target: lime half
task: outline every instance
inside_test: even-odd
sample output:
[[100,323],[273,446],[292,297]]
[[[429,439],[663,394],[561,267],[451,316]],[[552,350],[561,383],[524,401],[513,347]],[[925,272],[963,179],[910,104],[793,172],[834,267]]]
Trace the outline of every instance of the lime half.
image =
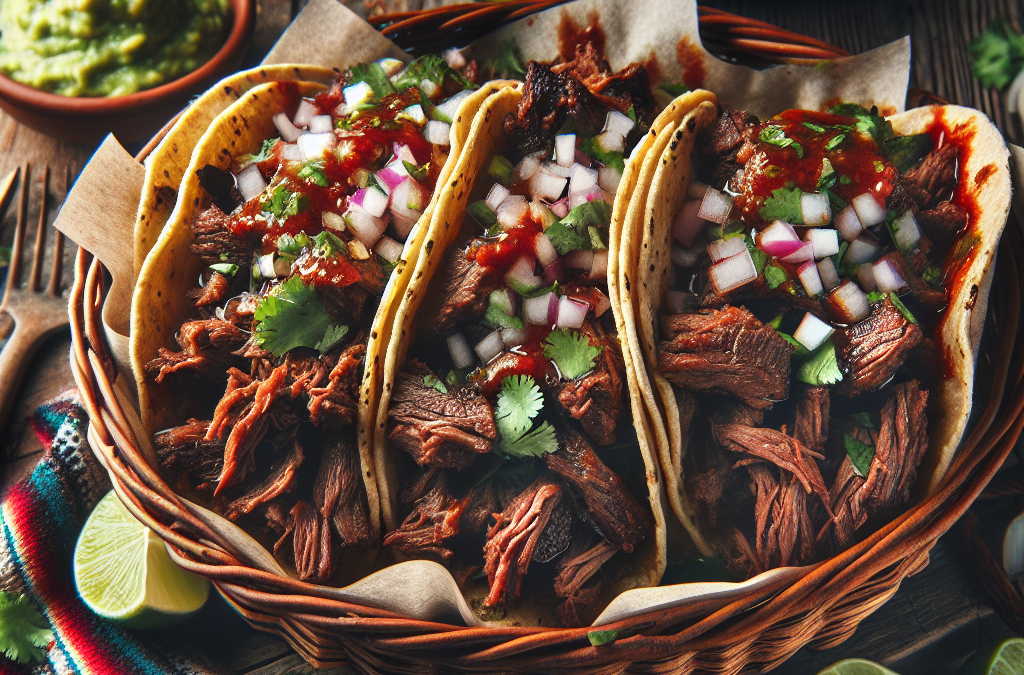
[[77,542],[74,557],[74,576],[77,589],[84,602],[98,615],[135,628],[159,628],[178,622],[199,610],[209,596],[209,581],[180,568],[169,556],[161,539],[133,516],[121,503],[115,492],[111,490],[97,505],[86,522]]
[[957,673],[984,675],[1024,675],[1024,638],[1011,638],[993,647],[982,648],[958,669]]
[[817,675],[897,675],[895,672],[868,660],[854,658],[840,661],[821,671]]

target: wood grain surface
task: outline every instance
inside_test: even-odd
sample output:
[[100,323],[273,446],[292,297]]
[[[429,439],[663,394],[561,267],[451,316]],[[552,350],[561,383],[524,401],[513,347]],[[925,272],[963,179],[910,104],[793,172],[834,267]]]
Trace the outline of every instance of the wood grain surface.
[[[951,102],[976,107],[988,114],[1012,141],[1024,139],[1017,121],[1008,119],[1000,93],[982,87],[970,73],[968,50],[970,39],[983,31],[993,17],[1005,17],[1019,30],[1024,19],[1024,0],[860,0],[856,2],[709,0],[703,3],[826,41],[856,54],[907,35],[912,35],[912,84]],[[821,652],[805,648],[774,672],[784,675],[812,674],[841,658],[862,657],[884,663],[903,675],[952,675],[960,662],[979,645],[1010,635],[1010,629],[995,615],[964,548],[961,528],[955,527],[934,547],[930,565],[921,573],[905,581],[891,601],[862,623],[855,636],[839,647]],[[313,672],[281,639],[253,630],[219,599],[212,600],[196,619],[166,633],[166,638],[191,647],[227,672],[239,675],[278,675]],[[34,360],[9,423],[0,433],[0,488],[28,473],[37,461],[40,448],[32,433],[26,433],[29,414],[43,401],[73,385],[67,359],[70,337],[64,332],[48,340]],[[50,166],[56,177],[50,184],[50,198],[59,200],[64,196],[63,168],[70,165],[73,174],[84,165],[94,148],[57,142],[21,126],[0,112],[0,179],[27,161],[35,167]],[[255,64],[305,2],[301,0],[260,0],[257,26],[248,63]],[[1021,503],[982,503],[976,508],[991,548],[997,552],[1001,526],[1021,507]],[[365,16],[367,11],[418,9],[443,4],[435,0],[347,0],[346,5]],[[9,207],[0,222],[0,246],[8,246],[13,233],[15,209]],[[36,222],[40,186],[33,182],[29,222]],[[9,321],[0,316],[0,332],[9,329]],[[1021,462],[1020,445],[1010,464]],[[990,376],[980,361],[979,378]],[[349,673],[343,668],[322,673]]]

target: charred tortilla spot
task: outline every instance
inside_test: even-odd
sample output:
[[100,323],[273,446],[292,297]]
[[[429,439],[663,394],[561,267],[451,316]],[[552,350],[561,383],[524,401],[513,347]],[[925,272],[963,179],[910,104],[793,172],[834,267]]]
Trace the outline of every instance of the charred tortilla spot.
[[997,167],[993,162],[985,166],[976,173],[974,181],[976,185],[980,187],[982,185],[997,171]]
[[969,311],[973,310],[973,309],[978,298],[979,288],[977,284],[973,284],[970,291],[969,298],[966,305],[966,309]]

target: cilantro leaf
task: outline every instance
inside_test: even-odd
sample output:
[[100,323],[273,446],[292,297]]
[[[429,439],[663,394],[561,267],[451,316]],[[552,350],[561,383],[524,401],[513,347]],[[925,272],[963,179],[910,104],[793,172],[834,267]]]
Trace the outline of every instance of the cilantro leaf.
[[771,222],[775,220],[782,220],[791,224],[802,224],[801,198],[804,192],[797,187],[786,187],[773,190],[771,195],[765,201],[760,211],[760,215],[765,222]]
[[376,98],[381,98],[389,94],[394,93],[395,88],[380,64],[375,62],[364,64],[359,64],[352,66],[349,70],[349,74],[348,85],[364,82],[370,85]]
[[554,452],[558,449],[558,440],[553,426],[546,421],[534,430],[512,441],[502,440],[499,444],[500,450],[507,455],[520,458],[531,457],[541,457],[547,454]]
[[866,477],[870,469],[875,453],[875,447],[864,443],[847,434],[844,437],[844,444],[847,454],[858,474],[862,477]]
[[294,236],[286,233],[279,236],[275,244],[278,251],[282,256],[297,257],[302,251],[306,247],[310,245],[309,237],[303,232],[300,232]]
[[870,415],[866,412],[858,412],[850,415],[850,418],[854,420],[859,425],[873,430],[874,426],[870,418]]
[[493,72],[494,78],[521,79],[525,74],[525,69],[517,47],[514,41],[507,40],[499,44],[495,58],[487,62],[486,67]]
[[914,316],[898,297],[895,292],[889,292],[889,298],[891,301],[906,319],[913,324],[918,324],[917,320]]
[[324,172],[324,164],[322,160],[318,160],[309,163],[303,166],[298,172],[298,177],[306,181],[322,187],[328,187],[328,180]]
[[618,630],[597,630],[588,632],[588,638],[592,646],[596,647],[615,642],[618,635]]
[[846,134],[838,134],[828,141],[825,146],[825,151],[832,151],[842,143],[846,138]]
[[769,288],[774,289],[786,282],[788,280],[788,276],[785,270],[780,266],[772,264],[765,267],[764,272],[765,280],[769,287]]
[[833,341],[830,337],[820,346],[804,358],[800,359],[795,370],[795,377],[801,381],[814,386],[834,385],[843,379],[843,374],[839,369]]
[[932,150],[935,145],[929,133],[920,134],[894,137],[887,142],[884,150],[887,157],[896,167],[902,173],[909,169]]
[[782,148],[792,147],[798,158],[803,158],[803,150],[801,145],[793,139],[786,136],[785,132],[780,126],[770,125],[762,129],[759,135],[759,140],[766,143]]
[[285,218],[296,215],[305,209],[308,201],[305,195],[293,192],[284,185],[280,183],[268,193],[264,193],[259,204],[262,210],[279,218]]
[[309,347],[324,351],[338,342],[347,332],[347,326],[338,326],[333,323],[315,289],[304,284],[300,276],[293,276],[259,300],[254,314],[255,328],[253,336],[256,344],[278,356],[282,356],[292,349],[298,347]]
[[544,233],[549,239],[559,255],[564,255],[570,251],[590,248],[591,243],[589,233],[585,234],[579,233],[573,228],[562,222],[556,222],[547,228]]
[[483,318],[483,323],[493,328],[497,329],[510,328],[519,329],[523,328],[523,321],[518,317],[510,315],[493,303],[490,303]]
[[403,91],[409,87],[418,86],[423,80],[427,80],[444,89],[446,80],[452,82],[455,87],[460,90],[476,88],[459,72],[451,68],[445,59],[439,55],[429,54],[415,59],[408,64],[396,75],[392,78],[391,82],[398,91]]
[[489,230],[494,227],[497,221],[496,215],[485,202],[481,200],[472,203],[468,208],[468,212],[485,230]]
[[430,168],[430,161],[421,166],[418,166],[410,162],[403,160],[402,163],[409,176],[418,182],[423,182],[429,174]]
[[601,346],[592,345],[588,337],[579,332],[568,329],[558,329],[551,332],[546,340],[543,352],[546,357],[554,361],[563,375],[567,379],[574,379],[594,369],[596,359],[602,350]]
[[604,166],[614,169],[621,175],[624,171],[624,167],[625,157],[623,153],[611,150],[607,150],[602,147],[595,136],[586,140],[581,147],[581,151],[588,156],[596,160]]
[[551,225],[544,231],[560,256],[574,250],[588,250],[606,247],[601,231],[609,225],[611,214],[611,205],[602,200],[594,200],[575,207],[561,220]]
[[499,433],[504,441],[511,443],[519,439],[532,427],[534,418],[538,415],[544,404],[543,396],[533,377],[520,375],[505,377],[502,382],[501,390],[498,395],[495,411],[495,422]]
[[999,18],[994,18],[985,31],[972,40],[969,46],[972,71],[985,87],[993,87],[1001,89],[1007,86],[1024,65],[1024,36],[1014,30],[1006,20]]
[[330,231],[324,230],[313,237],[312,243],[318,252],[325,257],[329,257],[337,255],[347,255],[348,247],[342,240]]
[[870,111],[857,104],[847,103],[842,103],[827,110],[831,114],[854,118],[856,120],[855,129],[859,132],[870,134],[880,148],[884,147],[887,141],[895,136],[891,124],[878,114],[877,108],[873,106]]
[[579,232],[583,232],[588,226],[607,227],[610,223],[612,208],[605,200],[593,200],[580,205],[572,209],[560,222],[574,228]]
[[54,638],[46,620],[25,596],[16,596],[0,591],[0,651],[9,658],[19,663],[25,663],[43,661],[46,655],[45,649]]
[[442,381],[432,374],[424,375],[424,384],[435,389],[443,394],[448,394],[448,389]]
[[933,286],[941,284],[943,279],[943,271],[938,267],[934,266],[930,266],[923,271],[921,276],[924,281]]
[[251,164],[265,161],[271,156],[274,146],[278,143],[279,138],[273,138],[263,141],[260,151],[255,154],[245,154],[238,157],[237,161],[242,169]]

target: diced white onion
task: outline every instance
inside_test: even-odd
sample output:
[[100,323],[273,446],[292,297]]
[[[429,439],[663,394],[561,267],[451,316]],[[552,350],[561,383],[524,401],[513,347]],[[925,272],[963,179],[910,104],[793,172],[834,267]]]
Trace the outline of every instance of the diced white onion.
[[258,165],[254,164],[250,164],[238,174],[236,181],[238,190],[242,197],[243,201],[248,201],[259,195],[265,190],[267,185],[259,169]]
[[324,211],[322,214],[322,223],[324,227],[338,232],[346,230],[346,224],[344,218],[340,215],[336,213],[328,211]]
[[429,200],[429,193],[412,178],[406,178],[393,189],[391,197],[391,208],[394,213],[406,218],[417,220],[425,209]]
[[392,211],[392,224],[394,228],[394,231],[399,240],[405,241],[418,219],[408,218]]
[[841,236],[847,241],[851,242],[857,239],[864,228],[854,208],[851,204],[840,211],[835,220],[835,224]]
[[570,178],[569,187],[570,194],[591,188],[599,183],[599,174],[598,170],[588,168],[575,163],[572,167],[572,173]]
[[530,256],[521,256],[505,276],[506,281],[518,292],[523,293],[540,287],[542,283],[542,278],[534,274],[535,261]]
[[595,138],[595,141],[601,149],[607,152],[615,152],[620,153],[624,152],[625,146],[625,137],[617,131],[609,129],[603,132]]
[[708,185],[694,180],[690,182],[687,188],[686,199],[697,199],[702,200],[710,186]]
[[315,134],[329,132],[333,130],[333,122],[330,115],[317,115],[312,117],[308,124],[310,133]]
[[397,59],[389,57],[378,59],[377,64],[380,65],[386,75],[390,77],[401,71],[405,64],[401,61]]
[[319,110],[313,102],[307,99],[302,99],[293,118],[294,126],[299,128],[308,126],[313,117],[318,114]]
[[343,89],[343,95],[346,106],[353,107],[358,106],[365,102],[370,101],[373,97],[373,90],[370,84],[364,81],[348,86]]
[[878,290],[877,284],[874,276],[873,265],[869,263],[865,263],[858,266],[856,274],[858,282],[861,287],[864,291],[871,292]]
[[608,253],[608,249],[598,249],[594,253],[592,264],[588,278],[593,281],[604,279],[607,275]]
[[462,53],[457,48],[452,48],[443,52],[442,56],[451,68],[456,70],[460,70],[466,66],[466,60]]
[[303,134],[302,130],[295,127],[284,112],[273,115],[272,119],[282,139],[289,143],[294,142]]
[[283,160],[298,161],[302,161],[302,154],[298,146],[294,144],[284,144],[280,153]]
[[472,92],[468,90],[463,90],[453,96],[434,108],[433,115],[435,119],[449,124],[453,122],[457,116],[458,110],[465,98],[469,96]]
[[540,200],[535,199],[530,202],[529,208],[531,217],[542,225],[543,228],[546,229],[556,222],[558,219],[549,206]]
[[840,285],[841,282],[834,264],[831,258],[825,258],[817,262],[818,273],[824,290],[831,291]]
[[514,174],[517,180],[521,182],[530,180],[541,166],[541,161],[535,152],[523,158],[514,170]]
[[849,264],[860,264],[874,261],[880,248],[873,242],[864,237],[861,237],[850,243],[844,258],[844,263]]
[[575,150],[576,134],[560,134],[555,137],[555,159],[558,164],[563,167],[572,167],[575,157]]
[[805,290],[809,296],[816,296],[824,290],[822,282],[817,267],[813,261],[807,261],[798,268],[798,276]]
[[807,312],[793,335],[794,338],[810,351],[814,351],[834,332],[834,328],[830,325],[824,322],[815,315]]
[[555,162],[547,162],[542,165],[542,169],[557,176],[568,178],[572,175],[572,167],[564,167]]
[[387,220],[373,216],[361,208],[353,207],[346,213],[345,221],[353,235],[367,247],[372,248],[379,239],[387,225]]
[[903,278],[896,264],[887,256],[876,262],[873,267],[873,274],[878,290],[886,293],[899,291],[907,286],[906,282]]
[[696,200],[691,200],[684,203],[673,222],[672,229],[672,236],[678,243],[687,248],[691,247],[699,234],[704,230],[707,222],[698,216],[702,201]]
[[505,346],[510,348],[522,345],[527,341],[528,335],[525,328],[516,328],[508,327],[500,330],[500,335]]
[[427,141],[432,144],[445,147],[450,144],[450,126],[448,123],[432,120],[427,122],[424,128],[424,136]]
[[530,181],[530,189],[531,196],[545,199],[552,201],[559,199],[567,184],[567,179],[551,173],[545,169],[540,169],[534,173]]
[[369,187],[365,189],[363,199],[362,208],[371,215],[378,218],[382,217],[388,206],[389,200],[389,196],[384,193],[376,187]]
[[568,328],[577,329],[582,327],[589,309],[589,305],[569,297],[570,296],[562,296],[559,301],[557,317],[555,322],[558,328]]
[[734,289],[753,281],[757,278],[757,272],[749,252],[745,250],[741,253],[718,262],[709,268],[709,276],[716,292],[720,296]]
[[417,124],[422,126],[427,122],[427,118],[420,104],[417,104],[410,106],[403,110],[403,115],[409,118]]
[[557,313],[558,298],[553,291],[545,294],[524,300],[523,305],[524,320],[528,323],[534,325],[550,325],[554,321],[549,321],[549,317],[552,312],[552,306]]
[[705,194],[700,206],[698,213],[699,217],[718,224],[724,224],[728,222],[733,206],[733,197],[710,187]]
[[525,197],[521,195],[510,195],[502,201],[496,212],[498,222],[502,227],[507,228],[517,225],[521,219],[525,217],[529,210],[529,203]]
[[460,333],[447,337],[447,344],[452,358],[453,364],[457,369],[465,369],[474,365],[475,361],[473,354],[465,337]]
[[612,110],[607,114],[604,129],[607,130],[613,130],[623,137],[627,137],[634,127],[636,123],[626,115],[618,111]]
[[814,258],[813,246],[811,242],[803,242],[801,246],[794,252],[782,258],[782,261],[788,263],[799,263],[807,261],[812,261]]
[[593,266],[594,251],[590,250],[574,250],[565,255],[563,259],[566,266],[572,269],[577,269],[585,271],[589,273]]
[[503,351],[505,346],[499,330],[494,330],[486,336],[475,346],[474,350],[482,363],[486,364]]
[[430,80],[425,78],[419,83],[419,87],[428,98],[432,100],[441,92],[441,88],[437,84]]
[[803,244],[792,225],[782,220],[776,220],[759,234],[757,238],[757,246],[768,255],[778,257],[784,257],[798,250]]
[[817,193],[805,193],[801,195],[801,213],[804,225],[811,226],[819,226],[824,225],[830,222],[832,216],[828,196],[827,194]]
[[814,228],[806,231],[804,239],[812,244],[814,259],[821,259],[838,253],[840,248],[838,232],[833,229],[824,229]]
[[902,251],[907,251],[912,249],[917,245],[921,238],[921,231],[912,212],[909,210],[892,223],[895,244]]
[[542,266],[546,266],[556,261],[559,258],[557,252],[549,238],[543,233],[538,233],[535,238],[534,245],[535,252],[538,260]]
[[612,193],[616,193],[621,180],[621,174],[614,168],[605,166],[598,169],[598,183],[602,189],[606,190]]
[[485,202],[492,212],[497,212],[502,202],[510,195],[510,191],[499,183],[495,183],[490,190],[485,200]]
[[591,201],[608,201],[605,195],[597,185],[595,185],[577,192],[569,192],[569,208],[571,209]]
[[831,292],[829,298],[832,305],[847,323],[854,323],[862,320],[870,314],[870,304],[866,294],[854,281],[846,280],[840,286]]
[[336,138],[332,132],[318,133],[317,134],[309,133],[303,135],[298,139],[297,144],[303,161],[307,161],[322,158],[327,151],[335,144]]
[[386,260],[392,263],[396,262],[400,257],[403,251],[403,244],[387,236],[382,236],[376,245],[375,252]]
[[881,204],[877,198],[873,193],[868,192],[855,197],[851,202],[863,227],[870,227],[884,221],[886,214],[884,204]]
[[746,250],[746,243],[743,237],[739,236],[734,236],[724,239],[720,239],[713,241],[707,246],[707,250],[713,262],[717,262],[724,259],[740,253]]
[[262,278],[275,278],[277,275],[274,263],[274,253],[269,253],[259,257],[257,260],[257,267]]
[[415,165],[417,163],[416,158],[407,144],[395,142],[393,146],[394,161],[389,162],[389,166],[393,165],[397,171],[400,166],[402,171],[408,176],[408,172],[405,168],[405,162]]

